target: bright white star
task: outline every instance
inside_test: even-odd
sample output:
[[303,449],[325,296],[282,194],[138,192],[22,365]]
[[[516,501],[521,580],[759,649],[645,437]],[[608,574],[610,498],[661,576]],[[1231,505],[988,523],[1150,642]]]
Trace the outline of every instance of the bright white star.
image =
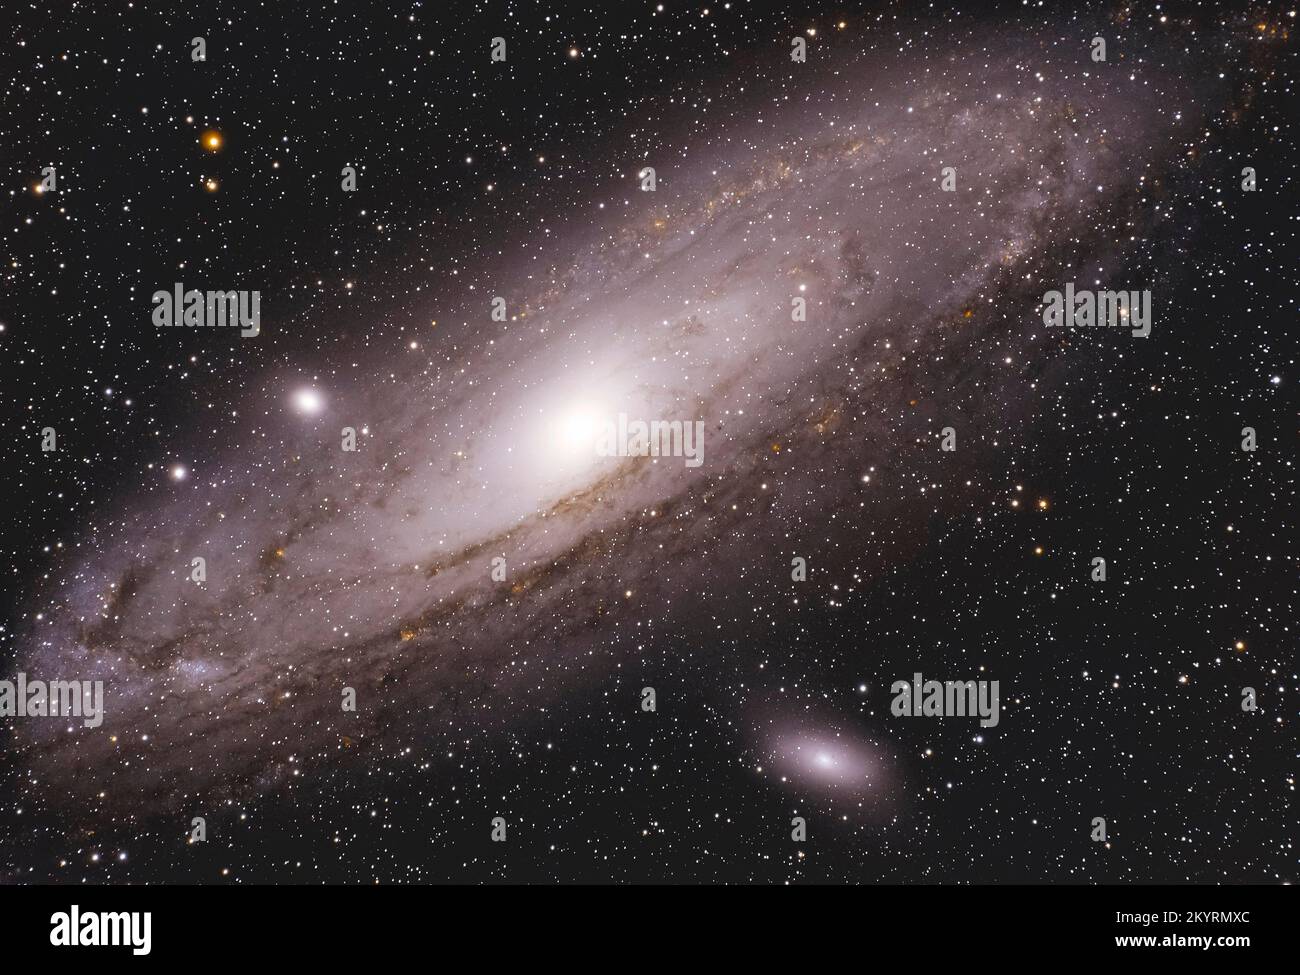
[[295,393],[293,399],[294,407],[302,415],[317,415],[324,409],[324,400],[320,393],[314,389],[304,388]]

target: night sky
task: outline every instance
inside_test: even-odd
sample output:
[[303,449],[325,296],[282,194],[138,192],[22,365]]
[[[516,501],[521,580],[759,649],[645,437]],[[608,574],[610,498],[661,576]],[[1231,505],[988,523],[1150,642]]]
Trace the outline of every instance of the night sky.
[[[221,4],[10,5],[1,15],[0,444],[5,506],[0,521],[0,679],[103,681],[103,724],[32,714],[0,717],[0,880],[7,883],[816,882],[1283,882],[1298,879],[1295,475],[1298,176],[1294,4],[635,3]],[[1045,326],[1044,293],[1065,288],[1151,292],[1152,330]],[[261,330],[155,326],[153,294],[175,288],[259,292]],[[599,456],[590,434],[616,415],[703,424],[703,458]],[[933,680],[999,682],[1000,720],[894,714],[892,684]]]

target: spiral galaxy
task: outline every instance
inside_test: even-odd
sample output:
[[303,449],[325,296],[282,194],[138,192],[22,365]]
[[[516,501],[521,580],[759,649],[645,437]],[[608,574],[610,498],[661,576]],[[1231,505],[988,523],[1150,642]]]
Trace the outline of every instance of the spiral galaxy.
[[[1178,274],[1207,238],[1194,201],[1235,191],[1237,154],[1220,150],[1254,109],[1249,26],[1229,23],[1165,33],[1102,17],[934,28],[864,21],[823,42],[812,31],[807,64],[770,45],[713,70],[725,113],[685,96],[659,102],[656,121],[673,136],[624,157],[613,180],[573,186],[573,200],[598,216],[501,230],[501,239],[533,241],[404,299],[437,327],[399,347],[349,346],[259,363],[234,409],[194,409],[174,422],[195,448],[146,481],[123,475],[80,523],[76,550],[24,588],[14,665],[28,674],[104,682],[103,724],[27,720],[12,724],[17,802],[61,827],[184,833],[191,817],[290,807],[313,790],[360,810],[376,789],[483,823],[532,779],[509,764],[562,727],[577,736],[562,767],[639,767],[611,742],[631,733],[650,755],[664,736],[711,754],[708,773],[681,764],[687,819],[714,817],[722,793],[764,795],[783,842],[790,814],[808,815],[814,838],[857,815],[867,831],[943,829],[924,811],[957,777],[928,770],[938,743],[889,716],[889,683],[923,668],[941,678],[1001,678],[1003,718],[995,729],[949,717],[939,733],[999,781],[1042,777],[1035,748],[1074,749],[1087,734],[1034,731],[1069,695],[1054,682],[1135,673],[1133,661],[1049,663],[1069,636],[1018,568],[994,583],[1001,567],[1070,550],[1049,597],[1074,606],[1094,550],[1105,551],[1124,593],[1142,556],[1080,522],[1053,547],[1007,519],[1055,517],[1084,447],[1058,437],[1131,411],[1136,394],[1107,387],[1121,374],[1139,391],[1175,381],[1150,363],[1190,328]],[[1043,294],[1066,286],[1153,291],[1152,337],[1044,326]],[[664,451],[595,449],[615,420],[662,424]],[[213,329],[223,355],[244,356],[290,326],[264,296],[260,337]],[[685,464],[667,431],[698,433],[699,462]],[[990,578],[990,595],[978,596],[960,566]],[[1095,33],[1111,39],[1106,61],[1088,56]],[[1035,605],[1040,623],[1027,625],[1013,601]],[[174,275],[201,288],[201,268]],[[1015,557],[991,538],[1016,538]]]

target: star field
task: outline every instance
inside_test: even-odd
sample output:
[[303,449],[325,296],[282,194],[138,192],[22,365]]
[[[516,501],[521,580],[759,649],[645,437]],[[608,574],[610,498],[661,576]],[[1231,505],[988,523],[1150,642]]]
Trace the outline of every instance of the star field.
[[[1295,11],[1285,4],[675,4],[564,5],[494,2],[179,8],[153,4],[8,11],[0,114],[0,416],[6,511],[0,522],[0,679],[102,680],[103,725],[34,715],[0,717],[0,879],[44,883],[815,882],[1284,883],[1297,877],[1294,452],[1297,279]],[[1048,327],[1043,293],[1066,286],[1152,292],[1152,329]],[[619,415],[700,424],[701,462],[592,450],[594,433]],[[157,327],[157,292],[257,291],[261,329]],[[999,717],[898,715],[892,684],[931,679],[999,683]]]

